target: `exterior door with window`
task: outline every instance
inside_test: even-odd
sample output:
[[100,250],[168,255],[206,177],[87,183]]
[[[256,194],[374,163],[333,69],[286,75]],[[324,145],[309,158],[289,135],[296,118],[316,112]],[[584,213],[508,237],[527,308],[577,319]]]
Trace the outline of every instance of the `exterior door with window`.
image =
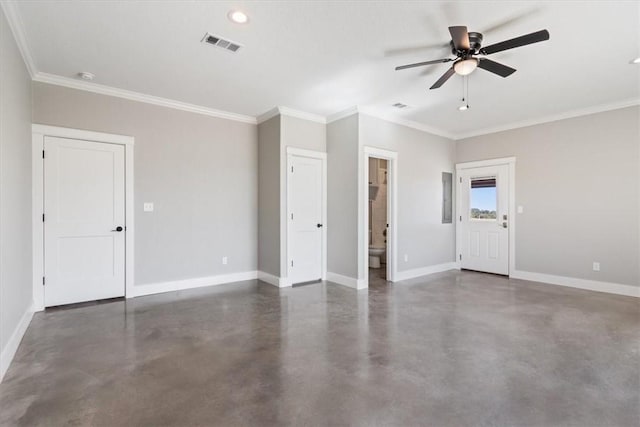
[[460,200],[460,208],[459,217],[461,234],[460,245],[460,256],[461,268],[483,272],[505,275],[509,275],[509,165],[504,165],[493,166],[464,169],[459,170]]

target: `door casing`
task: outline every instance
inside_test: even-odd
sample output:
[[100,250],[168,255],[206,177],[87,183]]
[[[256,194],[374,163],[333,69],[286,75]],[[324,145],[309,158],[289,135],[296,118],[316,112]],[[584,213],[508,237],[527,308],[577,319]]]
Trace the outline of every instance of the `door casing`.
[[134,216],[134,145],[135,141],[134,137],[37,124],[32,124],[32,252],[33,266],[32,279],[34,311],[43,311],[45,306],[43,283],[44,271],[44,228],[43,224],[44,204],[44,188],[43,184],[44,172],[43,149],[45,136],[73,139],[83,141],[124,145],[125,149],[125,224],[127,231],[125,238],[125,297],[134,297],[134,237],[135,233]]
[[359,238],[360,242],[358,278],[357,289],[363,289],[368,288],[369,280],[369,239],[368,235],[369,223],[369,202],[368,198],[369,184],[369,158],[375,158],[387,160],[388,181],[387,188],[387,221],[389,225],[387,229],[387,281],[395,282],[397,274],[397,232],[398,228],[397,219],[397,187],[398,165],[398,152],[368,146],[364,146],[361,161],[362,176],[361,174],[359,213],[361,219],[359,223]]
[[293,157],[307,157],[321,160],[322,175],[321,179],[322,185],[322,218],[321,239],[322,243],[321,280],[326,280],[327,264],[327,161],[327,154],[328,153],[291,147],[286,147],[287,160],[286,171],[286,193],[285,197],[286,209],[286,227],[284,228],[286,235],[282,241],[286,242],[286,247],[281,255],[286,263],[286,277],[282,278],[282,282],[281,287],[286,286],[291,286],[291,266],[289,261],[292,255],[290,252],[292,231],[290,228],[292,223],[288,219],[291,215],[291,205],[289,198],[291,193],[290,188],[289,171],[292,165]]
[[515,204],[516,188],[515,171],[516,157],[508,157],[506,158],[500,158],[461,163],[456,164],[456,214],[455,218],[456,226],[456,262],[460,267],[460,259],[462,251],[462,235],[460,215],[462,214],[462,188],[461,175],[463,170],[484,167],[507,165],[509,171],[508,175],[509,185],[508,217],[509,231],[509,267],[508,275],[515,273],[515,260],[516,254],[515,245],[516,223],[516,208]]

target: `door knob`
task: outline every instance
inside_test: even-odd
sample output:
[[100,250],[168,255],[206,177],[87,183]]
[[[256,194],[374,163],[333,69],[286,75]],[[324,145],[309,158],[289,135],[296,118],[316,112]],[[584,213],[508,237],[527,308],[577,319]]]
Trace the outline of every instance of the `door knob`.
[[323,224],[317,224],[317,228],[319,228],[323,227]]
[[121,232],[123,231],[123,227],[122,226],[118,226],[113,230],[110,231],[115,232]]

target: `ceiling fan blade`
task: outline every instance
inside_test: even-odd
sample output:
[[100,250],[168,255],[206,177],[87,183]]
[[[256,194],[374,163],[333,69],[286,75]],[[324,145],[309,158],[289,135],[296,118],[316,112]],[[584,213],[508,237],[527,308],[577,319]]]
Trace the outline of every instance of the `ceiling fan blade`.
[[449,62],[454,60],[446,57],[445,59],[443,59],[428,61],[417,63],[409,64],[401,66],[396,67],[395,70],[401,70],[409,68],[417,67],[436,64],[440,63],[444,63]]
[[479,52],[487,55],[502,51],[527,45],[547,40],[550,38],[549,32],[546,30],[542,30],[511,39],[488,46],[484,47]]
[[453,26],[449,28],[452,39],[454,46],[457,50],[470,50],[470,45],[469,38],[466,26]]
[[442,86],[455,72],[453,67],[451,67],[429,88],[432,89],[436,89]]
[[510,67],[488,59],[484,58],[478,58],[478,67],[498,75],[502,77],[507,77],[512,74],[517,70]]

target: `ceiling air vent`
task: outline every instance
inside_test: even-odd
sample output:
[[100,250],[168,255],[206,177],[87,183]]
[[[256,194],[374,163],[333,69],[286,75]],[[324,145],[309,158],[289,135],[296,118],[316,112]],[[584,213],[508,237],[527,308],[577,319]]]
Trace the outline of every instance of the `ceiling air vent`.
[[202,40],[204,42],[221,48],[231,52],[236,53],[242,46],[237,43],[223,38],[209,33],[206,33]]
[[392,106],[397,108],[399,109],[403,109],[408,107],[408,105],[401,103],[398,102],[398,103],[393,104]]

